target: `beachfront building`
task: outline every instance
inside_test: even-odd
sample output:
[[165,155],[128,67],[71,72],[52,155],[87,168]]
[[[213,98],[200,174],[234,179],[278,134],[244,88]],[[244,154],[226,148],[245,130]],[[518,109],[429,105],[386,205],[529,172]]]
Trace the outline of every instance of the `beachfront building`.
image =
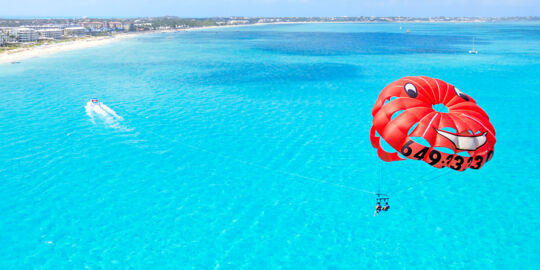
[[65,29],[63,28],[70,26],[66,24],[40,24],[38,25],[24,25],[20,26],[20,27],[32,29],[36,30],[55,29]]
[[227,24],[232,25],[244,24],[248,24],[249,22],[249,20],[229,20],[227,23]]
[[144,31],[153,30],[152,23],[135,23],[134,26],[136,31]]
[[0,32],[0,46],[4,46],[6,45],[8,40],[8,36],[7,33],[5,33],[1,31]]
[[258,20],[257,23],[269,23],[276,22],[276,19],[272,18],[262,18]]
[[15,43],[17,43],[17,39],[15,29],[14,27],[0,27],[0,34],[2,41],[0,41],[3,47],[4,46]]
[[122,22],[118,22],[114,21],[112,22],[108,22],[107,24],[109,29],[112,30],[124,30],[124,27]]
[[60,39],[63,37],[64,33],[65,32],[61,29],[57,28],[56,29],[52,28],[51,29],[47,29],[37,30],[40,39]]
[[64,29],[64,36],[69,37],[74,37],[85,36],[86,34],[86,29],[83,27],[68,27]]
[[102,32],[107,28],[107,24],[103,22],[95,21],[93,22],[83,22],[79,23],[82,27],[86,28],[88,31],[93,32]]
[[135,27],[133,23],[124,23],[123,26],[123,30],[127,32],[134,31],[135,31]]
[[33,42],[37,41],[39,37],[38,32],[32,29],[26,28],[16,28],[15,31],[16,36],[18,41],[23,43],[26,42]]

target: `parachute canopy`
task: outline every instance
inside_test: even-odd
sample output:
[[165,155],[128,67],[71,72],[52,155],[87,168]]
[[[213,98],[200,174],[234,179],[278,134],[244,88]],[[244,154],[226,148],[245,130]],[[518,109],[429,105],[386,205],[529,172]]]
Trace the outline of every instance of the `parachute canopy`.
[[[487,114],[476,104],[475,100],[452,85],[441,80],[422,76],[403,78],[391,83],[382,90],[372,110],[373,120],[370,136],[372,146],[377,149],[378,156],[383,160],[388,162],[401,160],[405,158],[424,161],[430,165],[439,168],[448,167],[455,170],[462,171],[468,168],[479,169],[492,158],[494,152],[495,132]],[[389,145],[397,152],[388,152],[381,147],[381,138]],[[447,112],[435,111],[436,106],[446,108]]]

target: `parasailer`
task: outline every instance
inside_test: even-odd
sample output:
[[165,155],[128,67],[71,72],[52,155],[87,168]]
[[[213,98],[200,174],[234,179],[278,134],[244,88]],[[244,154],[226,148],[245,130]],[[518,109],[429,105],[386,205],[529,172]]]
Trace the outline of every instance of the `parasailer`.
[[374,213],[374,216],[378,214],[382,209],[380,202],[377,202],[375,209],[376,207],[376,209]]
[[383,211],[388,211],[390,207],[387,201],[384,206],[382,208]]
[[[389,208],[388,202],[389,198],[388,198],[387,194],[383,194],[377,193],[377,200],[376,209],[374,215],[374,216],[381,212],[382,211],[387,211]],[[385,202],[385,206],[381,206],[381,202]]]
[[[370,135],[371,144],[375,148],[380,159],[387,162],[399,161],[406,159],[420,160],[436,168],[448,167],[454,170],[462,171],[468,168],[479,169],[493,157],[495,141],[495,130],[486,112],[476,104],[475,100],[454,86],[441,80],[423,76],[412,76],[403,78],[391,83],[382,90],[372,110],[373,120]],[[383,144],[389,145],[391,149],[383,149]]]

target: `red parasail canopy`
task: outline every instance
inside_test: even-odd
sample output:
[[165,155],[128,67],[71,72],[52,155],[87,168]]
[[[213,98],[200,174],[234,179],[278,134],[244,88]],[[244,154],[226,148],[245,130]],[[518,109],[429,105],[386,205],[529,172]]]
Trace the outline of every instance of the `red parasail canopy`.
[[[409,159],[422,160],[430,165],[439,168],[448,167],[455,170],[462,171],[467,168],[478,169],[491,159],[494,153],[495,131],[486,112],[481,109],[472,98],[453,86],[441,80],[423,76],[416,76],[403,78],[391,83],[382,90],[372,110],[373,120],[370,136],[372,146],[377,149],[378,156],[383,160],[388,162],[402,160],[398,153]],[[398,152],[388,152],[382,149],[380,142],[381,138]],[[440,112],[433,109],[434,105],[443,104],[449,112]],[[421,137],[430,144],[426,146],[419,143]]]

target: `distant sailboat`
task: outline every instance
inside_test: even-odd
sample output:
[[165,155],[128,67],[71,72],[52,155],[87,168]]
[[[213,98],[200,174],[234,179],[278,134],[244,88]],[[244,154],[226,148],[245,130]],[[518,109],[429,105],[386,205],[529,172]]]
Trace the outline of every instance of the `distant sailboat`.
[[474,40],[475,40],[473,36],[473,41],[472,48],[469,52],[469,54],[478,54],[478,51],[474,49]]

